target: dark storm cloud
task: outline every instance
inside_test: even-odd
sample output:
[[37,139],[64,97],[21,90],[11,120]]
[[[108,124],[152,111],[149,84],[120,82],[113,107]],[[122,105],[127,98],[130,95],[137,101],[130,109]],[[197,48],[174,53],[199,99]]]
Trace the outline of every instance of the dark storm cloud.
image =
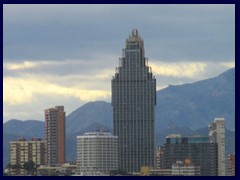
[[73,5],[60,5],[56,6],[52,5],[21,5],[18,6],[4,5],[4,59],[16,61],[26,59],[36,60],[43,59],[51,59],[60,60],[86,58],[90,61],[93,54],[99,53],[104,54],[112,54],[121,55],[121,50],[124,46],[124,41],[134,27],[137,27],[145,41],[146,56],[165,61],[190,61],[194,60],[203,61],[229,61],[234,59],[235,18],[234,5]]

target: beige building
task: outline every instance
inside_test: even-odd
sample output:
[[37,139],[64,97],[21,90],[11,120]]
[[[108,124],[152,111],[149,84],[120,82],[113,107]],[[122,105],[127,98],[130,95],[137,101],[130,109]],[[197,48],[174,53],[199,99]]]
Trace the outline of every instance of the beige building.
[[235,154],[230,154],[227,156],[226,163],[226,176],[235,176]]
[[[26,139],[22,138],[17,141],[10,141],[10,164],[13,165],[19,165],[23,166],[25,162],[27,162],[31,160],[37,165],[44,165],[45,163],[45,142],[40,138],[33,138],[29,141],[26,141]],[[14,174],[22,174],[24,173],[23,171],[25,170],[21,170],[21,172],[15,172]]]
[[37,175],[42,176],[59,176],[66,175],[70,176],[75,174],[76,170],[76,167],[78,167],[74,164],[64,163],[66,164],[63,164],[59,166],[54,166],[54,167],[43,165],[44,166],[39,166],[37,169]]
[[50,166],[55,166],[60,165],[65,163],[65,117],[64,106],[55,106],[57,107],[46,109],[44,110],[45,118],[45,130],[46,150],[46,164]]
[[225,122],[224,118],[215,118],[213,124],[212,122],[209,126],[209,138],[211,142],[219,144],[218,145],[218,176],[225,176],[226,174],[226,166],[225,149]]
[[86,133],[82,136],[77,136],[77,174],[80,175],[108,175],[111,170],[118,170],[118,137],[114,136],[107,132],[97,131],[99,132],[92,132]]
[[156,155],[156,169],[161,169],[161,157],[163,154],[163,152],[160,146],[158,148],[157,146]]
[[145,168],[141,169],[141,175],[145,175],[146,176],[150,175],[161,176],[200,176],[200,166],[198,166],[192,163],[193,162],[189,159],[185,159],[184,161],[176,161],[176,163],[173,163],[170,169],[152,169],[150,168],[148,169],[144,167]]
[[172,176],[200,176],[200,166],[197,166],[192,163],[190,159],[187,159],[183,161],[177,161],[176,163],[172,164]]

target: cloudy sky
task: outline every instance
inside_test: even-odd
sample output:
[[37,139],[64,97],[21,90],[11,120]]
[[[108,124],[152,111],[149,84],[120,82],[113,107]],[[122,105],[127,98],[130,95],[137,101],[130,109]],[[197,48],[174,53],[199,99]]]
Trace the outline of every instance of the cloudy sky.
[[67,115],[88,101],[103,100],[110,102],[111,98],[111,80],[125,44],[126,39],[134,28],[138,29],[145,44],[145,54],[156,78],[158,90],[168,86],[192,82],[216,76],[226,70],[235,66],[235,5],[127,5],[20,5],[4,4],[3,10],[3,122],[13,118],[24,120],[31,119],[44,120],[43,110],[56,105],[64,105]]

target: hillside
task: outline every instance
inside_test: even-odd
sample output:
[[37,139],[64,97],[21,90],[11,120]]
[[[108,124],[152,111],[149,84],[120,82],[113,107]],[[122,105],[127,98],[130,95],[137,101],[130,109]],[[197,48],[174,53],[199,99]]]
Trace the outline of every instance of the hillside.
[[174,86],[170,86],[164,89],[157,92],[157,106],[156,111],[157,125],[157,129],[161,129],[169,126],[173,127],[176,126],[180,127],[185,126],[191,129],[195,130],[202,127],[206,126],[216,117],[224,117],[226,122],[226,127],[231,130],[235,131],[235,68],[232,68],[216,77],[194,83]]

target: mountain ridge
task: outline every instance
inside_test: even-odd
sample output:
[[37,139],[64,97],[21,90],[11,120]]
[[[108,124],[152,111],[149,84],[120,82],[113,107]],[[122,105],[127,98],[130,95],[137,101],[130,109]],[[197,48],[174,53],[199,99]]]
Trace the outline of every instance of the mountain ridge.
[[[235,68],[232,68],[215,77],[187,84],[170,86],[164,89],[157,91],[156,122],[156,127],[157,143],[159,144],[163,142],[165,134],[177,131],[175,132],[190,133],[188,134],[200,132],[206,134],[206,128],[210,122],[212,122],[215,117],[224,117],[226,121],[226,133],[228,130],[228,137],[232,144],[230,149],[234,149],[236,144],[231,140],[235,138]],[[66,118],[67,159],[71,160],[76,157],[76,136],[88,131],[92,131],[101,128],[112,130],[112,107],[110,103],[103,101],[93,101],[85,104],[70,113]],[[4,155],[3,163],[5,163],[8,155],[6,149],[7,139],[13,139],[12,136],[17,137],[21,136],[30,137],[39,137],[44,138],[44,122],[39,120],[31,120],[25,121],[11,120],[3,123]],[[201,127],[205,131],[200,131]],[[14,132],[11,136],[8,134]],[[9,137],[5,140],[6,135]]]

